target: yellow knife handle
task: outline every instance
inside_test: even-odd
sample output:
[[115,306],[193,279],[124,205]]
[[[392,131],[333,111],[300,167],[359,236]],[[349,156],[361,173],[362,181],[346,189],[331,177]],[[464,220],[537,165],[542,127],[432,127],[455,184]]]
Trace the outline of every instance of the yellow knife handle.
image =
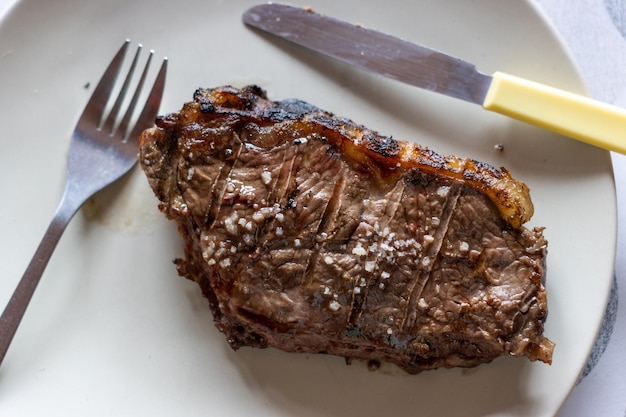
[[484,108],[558,133],[608,150],[626,154],[626,110],[621,108],[552,87],[500,72],[493,73],[493,79],[483,104]]

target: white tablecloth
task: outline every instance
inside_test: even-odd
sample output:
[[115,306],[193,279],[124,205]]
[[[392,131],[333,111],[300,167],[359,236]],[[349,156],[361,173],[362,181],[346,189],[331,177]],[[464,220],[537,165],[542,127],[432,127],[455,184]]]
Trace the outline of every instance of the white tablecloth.
[[[626,0],[534,0],[553,23],[572,52],[593,97],[611,103],[626,107],[626,32]],[[619,208],[620,212],[616,266],[616,277],[602,329],[590,360],[577,386],[561,411],[558,417],[626,417],[626,356],[623,351],[626,346],[626,306],[623,302],[626,298],[626,256],[622,255],[626,234],[625,218],[626,210],[626,156],[613,154]],[[4,14],[15,0],[0,0],[0,17]]]

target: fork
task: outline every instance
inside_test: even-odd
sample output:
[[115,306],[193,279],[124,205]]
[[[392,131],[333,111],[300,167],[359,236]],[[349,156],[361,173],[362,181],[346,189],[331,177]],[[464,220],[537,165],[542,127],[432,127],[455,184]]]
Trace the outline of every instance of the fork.
[[[71,138],[68,156],[66,185],[61,201],[43,238],[0,318],[0,365],[3,360],[35,290],[53,252],[66,227],[74,215],[87,200],[97,192],[119,179],[137,163],[137,139],[143,129],[147,128],[153,123],[158,111],[163,93],[167,68],[167,58],[164,59],[144,106],[136,120],[134,116],[139,98],[147,77],[154,50],[150,51],[142,73],[136,85],[135,92],[126,106],[126,98],[139,58],[142,46],[138,47],[126,76],[113,103],[115,85],[121,76],[121,69],[130,41],[126,40],[111,62],[100,80],[79,119]],[[123,114],[124,106],[127,110]]]

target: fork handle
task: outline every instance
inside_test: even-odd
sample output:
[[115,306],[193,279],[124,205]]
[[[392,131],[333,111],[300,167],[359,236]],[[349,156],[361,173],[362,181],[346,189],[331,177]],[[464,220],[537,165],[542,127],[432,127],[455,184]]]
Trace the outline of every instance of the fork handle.
[[24,314],[50,258],[56,247],[59,240],[76,210],[69,210],[63,199],[39,245],[0,318],[0,365],[3,360]]

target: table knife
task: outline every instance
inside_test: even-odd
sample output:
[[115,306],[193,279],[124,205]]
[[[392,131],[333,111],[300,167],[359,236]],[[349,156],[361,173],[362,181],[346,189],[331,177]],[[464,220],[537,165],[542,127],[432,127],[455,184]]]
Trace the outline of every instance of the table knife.
[[489,75],[479,72],[473,64],[432,49],[374,30],[316,13],[308,9],[272,3],[254,6],[243,14],[243,23],[359,68],[415,86],[481,105],[484,109],[502,114],[513,118],[607,150],[626,154],[626,110],[603,102],[499,71]]

